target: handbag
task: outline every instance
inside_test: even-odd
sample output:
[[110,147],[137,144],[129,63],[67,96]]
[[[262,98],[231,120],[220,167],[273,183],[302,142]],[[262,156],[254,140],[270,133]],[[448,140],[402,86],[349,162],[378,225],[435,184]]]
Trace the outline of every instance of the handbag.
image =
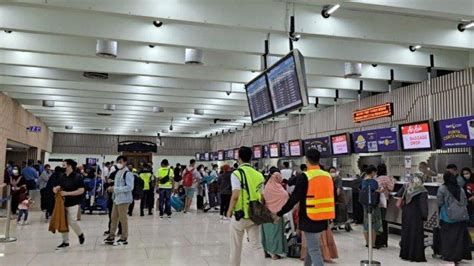
[[469,215],[467,209],[467,207],[453,197],[449,197],[447,206],[445,208],[447,216],[451,221],[455,222],[468,221],[469,219]]
[[[245,173],[242,169],[238,169],[238,170],[241,175],[241,187],[246,189],[249,199],[249,217],[255,224],[260,225],[266,223],[273,223],[274,221],[270,211],[268,209],[263,203],[256,199],[252,200],[250,191]],[[242,204],[244,204],[243,198],[242,200]]]

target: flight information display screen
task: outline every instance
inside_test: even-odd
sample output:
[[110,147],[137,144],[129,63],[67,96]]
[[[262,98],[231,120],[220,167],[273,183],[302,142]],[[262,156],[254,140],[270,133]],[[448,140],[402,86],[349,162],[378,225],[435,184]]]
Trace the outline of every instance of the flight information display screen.
[[274,65],[267,73],[269,84],[271,99],[275,113],[280,113],[296,107],[303,105],[303,100],[295,66],[295,60],[293,56],[290,56],[282,61]]
[[224,159],[224,152],[225,151],[222,150],[218,151],[218,159],[219,161],[223,161]]
[[270,95],[268,89],[266,79],[264,74],[246,85],[246,90],[252,122],[257,122],[269,117],[273,115],[273,112],[271,104]]

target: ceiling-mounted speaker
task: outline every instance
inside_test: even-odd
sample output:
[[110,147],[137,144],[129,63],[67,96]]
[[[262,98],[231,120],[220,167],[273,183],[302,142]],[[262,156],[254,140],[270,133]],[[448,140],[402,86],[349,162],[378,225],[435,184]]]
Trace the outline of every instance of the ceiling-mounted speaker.
[[205,113],[204,109],[194,109],[194,114],[197,115],[204,115]]
[[161,107],[155,106],[155,108],[154,106],[152,110],[153,112],[154,113],[160,113],[164,112],[164,109]]
[[96,47],[96,55],[101,57],[108,58],[116,58],[117,56],[117,52],[118,46],[117,41],[109,40],[97,40]]
[[344,76],[345,78],[349,78],[360,77],[362,74],[362,63],[346,62],[344,64]]
[[42,102],[42,106],[44,107],[48,107],[50,108],[55,107],[55,102],[50,100],[43,100]]
[[114,104],[104,104],[104,110],[109,111],[115,111],[116,109],[116,105]]
[[199,49],[187,48],[185,50],[185,64],[203,64],[202,59],[203,61],[203,54],[202,50]]

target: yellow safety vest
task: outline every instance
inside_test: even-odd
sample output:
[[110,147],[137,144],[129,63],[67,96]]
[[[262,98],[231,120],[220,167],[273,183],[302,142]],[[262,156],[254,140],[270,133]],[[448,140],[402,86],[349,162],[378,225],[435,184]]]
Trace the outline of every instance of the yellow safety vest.
[[[241,169],[245,174],[246,178],[246,182],[249,188],[250,195],[252,200],[261,200],[262,196],[262,190],[264,182],[264,178],[263,175],[248,164],[243,164],[237,169]],[[249,219],[249,196],[246,189],[241,188],[240,195],[236,204],[234,207],[234,212],[240,210],[243,208],[245,216],[244,217],[245,219]],[[233,173],[238,179],[242,184],[242,178],[240,172],[236,169]]]
[[[174,176],[174,172],[168,167],[160,167],[157,174],[159,188],[170,189],[172,188],[172,183]],[[169,175],[169,181],[163,184],[159,181],[161,180],[167,176],[168,175]]]

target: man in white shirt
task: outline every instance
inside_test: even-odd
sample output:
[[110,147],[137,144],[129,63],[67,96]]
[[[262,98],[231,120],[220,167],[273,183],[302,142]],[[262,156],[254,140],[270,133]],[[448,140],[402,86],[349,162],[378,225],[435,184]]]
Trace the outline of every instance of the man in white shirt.
[[284,180],[286,180],[286,182],[290,179],[293,173],[292,169],[290,169],[289,162],[283,162],[283,164],[284,168],[281,170],[281,174]]

